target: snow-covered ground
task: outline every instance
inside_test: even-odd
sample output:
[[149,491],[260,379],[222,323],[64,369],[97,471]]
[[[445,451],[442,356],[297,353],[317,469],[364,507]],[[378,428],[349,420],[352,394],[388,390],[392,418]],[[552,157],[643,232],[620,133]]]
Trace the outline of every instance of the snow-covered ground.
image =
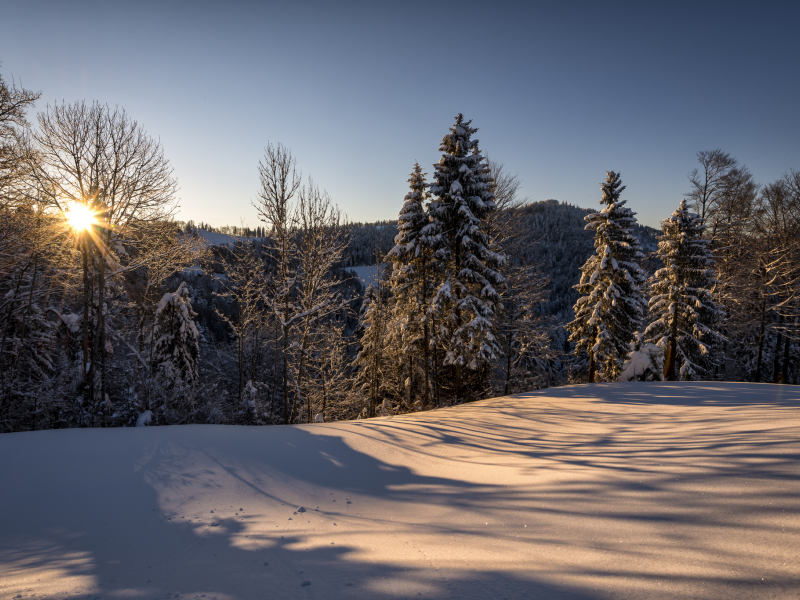
[[787,386],[709,383],[691,384],[630,383],[571,386],[416,414],[363,421],[287,427],[180,426],[156,428],[62,430],[0,435],[0,598],[372,599],[421,598],[491,599],[730,598],[799,598],[800,585],[800,390]]
[[[363,266],[347,267],[347,270],[354,271],[365,286],[372,284],[375,284],[378,278],[378,270],[375,264],[370,266]],[[385,263],[381,266],[385,268]]]
[[197,236],[205,240],[207,246],[228,246],[240,240],[248,241],[252,241],[260,238],[244,237],[238,237],[224,233],[217,233],[213,231],[207,231],[204,229],[197,229]]
[[197,229],[197,235],[205,241],[207,246],[214,245],[220,246],[234,244],[239,238],[226,234],[211,232],[204,229]]

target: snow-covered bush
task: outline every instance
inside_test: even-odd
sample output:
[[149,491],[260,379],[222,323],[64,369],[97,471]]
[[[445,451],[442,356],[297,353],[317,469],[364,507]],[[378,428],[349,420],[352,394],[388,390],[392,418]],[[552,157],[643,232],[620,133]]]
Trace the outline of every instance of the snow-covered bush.
[[661,381],[663,377],[664,358],[662,349],[652,343],[642,343],[641,334],[637,333],[636,338],[631,344],[631,349],[625,362],[618,380],[621,381]]

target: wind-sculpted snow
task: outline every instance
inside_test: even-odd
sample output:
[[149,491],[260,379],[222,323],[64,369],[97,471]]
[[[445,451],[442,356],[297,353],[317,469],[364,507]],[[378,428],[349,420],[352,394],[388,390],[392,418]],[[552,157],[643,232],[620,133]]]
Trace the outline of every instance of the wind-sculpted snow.
[[0,598],[137,598],[276,599],[515,598],[574,599],[647,598],[796,598],[800,585],[800,391],[790,386],[713,383],[621,383],[562,387],[416,414],[359,421],[283,427],[188,426],[58,430],[0,435],[0,515]]

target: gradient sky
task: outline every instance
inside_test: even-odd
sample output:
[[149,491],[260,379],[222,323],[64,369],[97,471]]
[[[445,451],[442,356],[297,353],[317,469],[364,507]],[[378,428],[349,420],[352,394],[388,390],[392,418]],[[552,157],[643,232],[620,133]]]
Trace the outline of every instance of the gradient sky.
[[396,218],[415,160],[429,173],[439,157],[438,144],[459,111],[474,121],[483,150],[522,178],[524,195],[535,201],[551,198],[596,208],[606,170],[619,170],[628,190],[623,194],[642,222],[655,226],[672,211],[689,188],[686,175],[695,165],[697,151],[721,148],[745,163],[763,184],[800,165],[800,2],[525,2],[133,2],[26,1],[6,4],[0,11],[0,71],[6,79],[43,92],[36,110],[56,101],[94,100],[123,107],[161,142],[180,182],[180,218],[222,225],[259,224],[250,202],[258,190],[257,164],[268,141],[290,146],[304,175],[310,175],[353,220],[370,221]]

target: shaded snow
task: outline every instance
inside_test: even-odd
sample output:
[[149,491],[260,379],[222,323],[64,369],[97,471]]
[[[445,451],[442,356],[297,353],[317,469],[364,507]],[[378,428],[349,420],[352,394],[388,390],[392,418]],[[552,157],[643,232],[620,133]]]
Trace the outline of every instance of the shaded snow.
[[239,238],[231,235],[213,232],[202,229],[197,229],[196,232],[199,238],[203,239],[207,246],[214,245],[220,246],[225,245],[230,245],[239,240]]
[[140,414],[137,419],[136,423],[136,427],[143,427],[151,425],[152,419],[152,411],[146,410]]
[[788,386],[712,383],[627,383],[564,387],[429,412],[359,421],[287,427],[182,426],[117,429],[76,429],[0,435],[0,515],[0,598],[203,598],[223,600],[261,598],[389,599],[404,598],[537,598],[591,600],[614,598],[794,598],[800,578],[797,550],[800,545],[800,390]]
[[[375,265],[363,266],[347,267],[347,270],[354,271],[365,287],[369,285],[376,285],[378,280],[378,271]],[[381,264],[382,268],[386,267],[385,263]]]

